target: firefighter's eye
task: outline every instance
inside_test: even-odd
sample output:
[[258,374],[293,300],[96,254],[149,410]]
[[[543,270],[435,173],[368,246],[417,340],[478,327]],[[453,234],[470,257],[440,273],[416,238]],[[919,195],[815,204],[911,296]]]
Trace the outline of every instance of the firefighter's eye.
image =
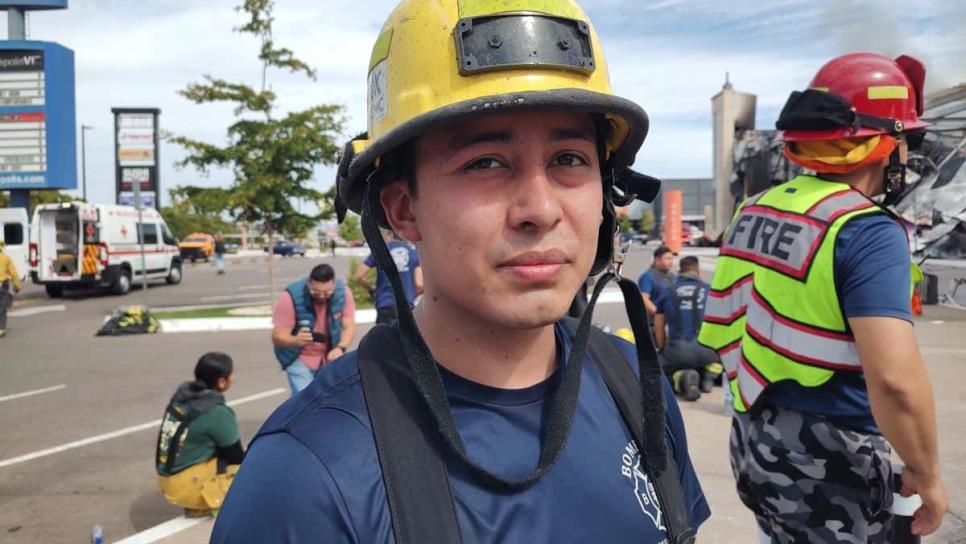
[[484,157],[475,160],[466,165],[463,169],[468,171],[475,170],[483,170],[499,168],[503,166],[503,163],[498,159],[494,157]]

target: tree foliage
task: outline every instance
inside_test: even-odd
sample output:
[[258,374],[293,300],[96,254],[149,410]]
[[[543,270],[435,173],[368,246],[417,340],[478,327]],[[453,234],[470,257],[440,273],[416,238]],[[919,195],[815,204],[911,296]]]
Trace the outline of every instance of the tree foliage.
[[[202,191],[197,195],[197,188],[191,187],[179,187],[170,191],[171,199],[171,205],[162,208],[161,213],[173,234],[180,240],[192,232],[203,232],[211,234],[227,233],[237,233],[241,230],[234,224],[224,220],[221,213],[224,208],[217,197],[213,203],[206,200],[214,196],[214,192]],[[196,198],[189,198],[194,194]]]
[[[82,198],[72,196],[56,190],[30,190],[30,197],[31,213],[38,205],[45,204],[80,201],[83,202]],[[0,192],[0,208],[9,207],[11,201],[9,192]]]
[[[190,84],[178,94],[197,104],[224,102],[235,104],[236,121],[227,128],[228,143],[222,146],[183,136],[175,136],[170,139],[185,148],[189,154],[178,164],[207,173],[213,168],[228,168],[234,173],[234,182],[230,189],[185,188],[186,199],[194,205],[204,207],[213,206],[229,212],[236,220],[264,226],[266,233],[273,237],[276,232],[293,237],[303,234],[325,216],[328,209],[323,203],[323,194],[310,186],[316,167],[322,164],[335,164],[339,147],[336,141],[343,129],[344,121],[341,105],[317,105],[301,111],[292,111],[276,117],[277,95],[265,86],[269,68],[301,73],[314,80],[315,72],[288,49],[276,46],[273,37],[273,2],[269,0],[246,0],[236,9],[246,14],[246,22],[235,30],[240,33],[253,35],[261,40],[259,57],[263,67],[260,89],[244,83],[232,82],[206,75],[202,82]],[[296,203],[302,199],[318,203],[320,212],[315,214],[302,213]]]
[[344,240],[348,242],[350,241],[361,240],[364,238],[359,216],[353,213],[348,213],[338,228],[339,236]]
[[[356,307],[360,309],[371,308],[374,306],[373,293],[369,292],[355,277],[356,272],[361,263],[359,260],[353,257],[349,263],[348,285],[353,293],[353,297]],[[370,268],[367,272],[366,276],[371,286],[376,284],[377,272],[376,268]]]

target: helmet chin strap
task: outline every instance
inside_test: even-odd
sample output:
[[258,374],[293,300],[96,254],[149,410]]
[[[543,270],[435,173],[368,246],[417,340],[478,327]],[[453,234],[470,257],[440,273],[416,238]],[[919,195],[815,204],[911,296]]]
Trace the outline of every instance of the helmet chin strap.
[[883,174],[884,180],[884,197],[882,201],[883,206],[891,206],[897,203],[905,192],[906,186],[906,166],[901,163],[899,146],[889,155],[889,163]]

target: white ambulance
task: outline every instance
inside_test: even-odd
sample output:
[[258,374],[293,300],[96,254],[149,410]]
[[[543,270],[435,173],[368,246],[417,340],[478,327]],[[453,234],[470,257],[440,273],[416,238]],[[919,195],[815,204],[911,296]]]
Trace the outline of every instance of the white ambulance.
[[[182,278],[182,264],[177,241],[171,233],[160,214],[153,207],[142,210],[142,223],[138,223],[138,210],[131,206],[92,204],[74,202],[68,203],[39,205],[32,218],[28,258],[34,283],[44,285],[49,296],[58,297],[65,288],[89,286],[108,286],[116,294],[127,294],[134,282],[140,282],[144,272],[148,280],[164,280],[170,284],[179,284]],[[145,252],[145,265],[142,271],[139,241],[139,229],[143,233]]]
[[12,260],[21,280],[25,279],[29,271],[28,257],[29,229],[28,219],[26,210],[22,208],[2,208],[0,212],[0,239],[4,244],[4,251]]

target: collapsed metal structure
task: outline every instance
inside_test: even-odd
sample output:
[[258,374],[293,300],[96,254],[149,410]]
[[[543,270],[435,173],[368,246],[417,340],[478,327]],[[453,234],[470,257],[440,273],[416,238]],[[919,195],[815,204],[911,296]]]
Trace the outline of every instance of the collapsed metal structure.
[[943,258],[966,258],[966,83],[927,96],[923,118],[932,124],[920,150],[911,157],[908,179],[911,189],[895,208],[914,230],[915,251],[925,256]]

